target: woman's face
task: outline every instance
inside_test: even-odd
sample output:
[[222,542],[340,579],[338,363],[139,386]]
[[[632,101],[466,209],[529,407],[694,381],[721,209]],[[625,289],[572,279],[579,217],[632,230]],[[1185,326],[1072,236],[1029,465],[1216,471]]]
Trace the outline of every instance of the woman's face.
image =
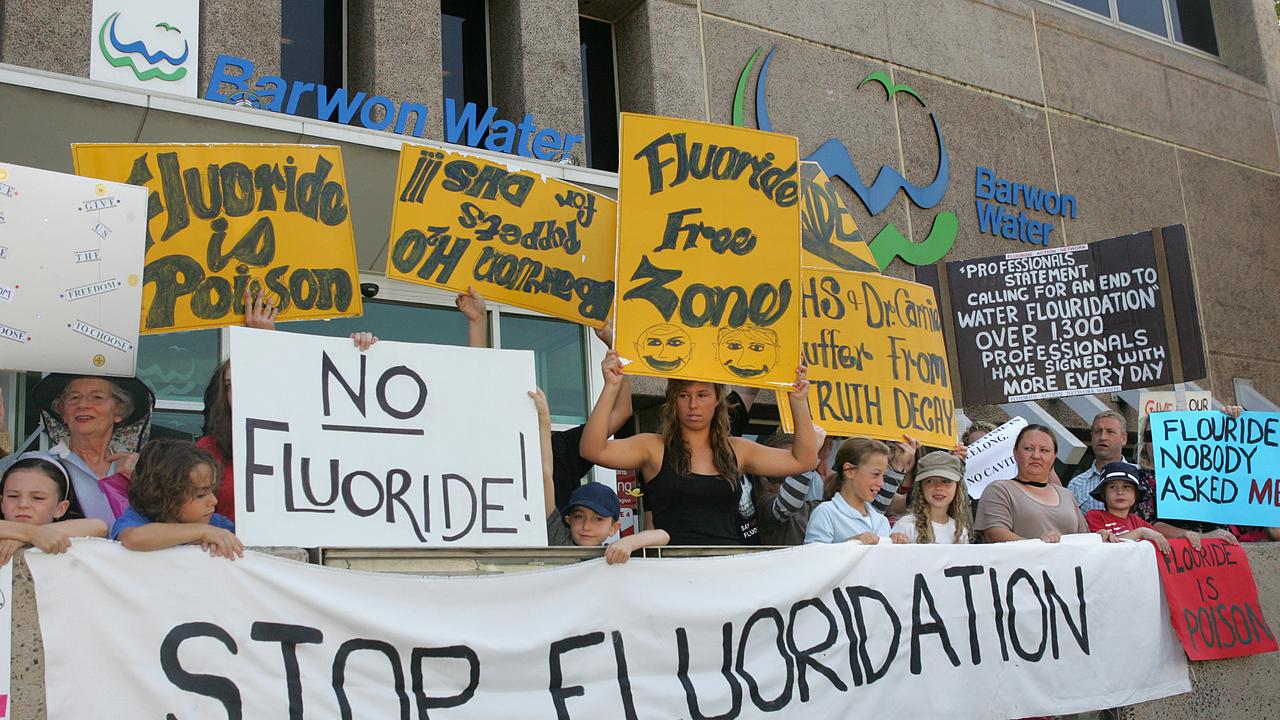
[[1046,433],[1038,430],[1033,430],[1023,434],[1014,450],[1014,455],[1020,476],[1033,480],[1046,478],[1052,469],[1055,453],[1053,438]]
[[120,410],[120,402],[113,396],[110,382],[100,378],[82,377],[71,381],[63,395],[60,409],[63,419],[72,435],[89,435],[110,434],[116,425],[124,420]]
[[677,415],[680,425],[686,429],[700,430],[709,427],[714,416],[718,404],[715,388],[712,384],[703,382],[694,382],[686,385],[675,394],[675,403]]
[[37,525],[49,524],[66,512],[70,502],[62,499],[57,483],[40,470],[32,468],[11,471],[4,481],[4,494],[0,501],[0,510],[6,520]]
[[846,462],[842,471],[844,475],[843,487],[851,490],[855,497],[865,503],[870,503],[876,498],[883,486],[885,473],[888,466],[888,456],[878,453],[872,453],[865,456],[861,464],[856,466]]

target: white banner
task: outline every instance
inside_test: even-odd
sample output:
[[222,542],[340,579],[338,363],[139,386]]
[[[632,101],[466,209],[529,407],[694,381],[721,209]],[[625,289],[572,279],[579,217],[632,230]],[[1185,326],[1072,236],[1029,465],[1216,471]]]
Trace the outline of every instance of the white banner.
[[384,342],[361,354],[348,339],[231,328],[236,531],[246,544],[314,547],[541,546],[547,543],[537,415],[528,392],[536,387],[532,352]]
[[1014,417],[1009,421],[983,436],[969,446],[965,466],[965,478],[969,495],[974,498],[980,498],[987,485],[997,480],[1014,478],[1018,472],[1013,456],[1014,443],[1018,434],[1028,423],[1024,418]]
[[27,554],[35,582],[44,646],[49,717],[68,720],[110,717],[239,718],[530,718],[668,718],[857,717],[910,707],[911,716],[988,719],[1078,712],[1130,704],[1190,691],[1187,661],[1170,626],[1151,545],[1146,543],[1046,545],[1035,541],[999,545],[905,546],[818,545],[722,558],[635,560],[615,567],[596,561],[550,570],[502,576],[444,578],[369,574],[294,563],[250,552],[239,562],[210,558],[195,547],[131,553],[106,541],[77,541],[65,555]]

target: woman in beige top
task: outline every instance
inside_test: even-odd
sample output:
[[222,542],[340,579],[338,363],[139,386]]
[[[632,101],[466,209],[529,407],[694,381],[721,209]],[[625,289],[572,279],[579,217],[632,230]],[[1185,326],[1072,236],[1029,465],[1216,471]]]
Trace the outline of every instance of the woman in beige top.
[[1015,439],[1014,456],[1019,471],[1015,479],[993,482],[982,492],[975,528],[984,533],[985,542],[1006,542],[1037,538],[1048,543],[1057,543],[1063,534],[1088,533],[1089,529],[1071,494],[1060,485],[1051,483],[1050,478],[1057,449],[1055,436],[1049,428],[1036,424],[1028,424]]

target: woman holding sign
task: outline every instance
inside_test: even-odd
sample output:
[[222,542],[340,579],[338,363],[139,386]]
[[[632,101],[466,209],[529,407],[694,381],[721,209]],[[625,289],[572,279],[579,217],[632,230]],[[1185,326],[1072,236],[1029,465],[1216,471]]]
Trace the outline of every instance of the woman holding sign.
[[660,408],[661,433],[642,433],[626,439],[608,438],[609,417],[619,399],[624,375],[617,351],[609,350],[602,365],[605,386],[584,428],[580,448],[581,456],[592,462],[612,469],[639,469],[648,510],[652,513],[652,527],[668,531],[672,545],[741,545],[738,523],[739,484],[743,472],[777,478],[800,473],[815,467],[819,442],[810,419],[806,395],[808,384],[804,366],[797,369],[795,387],[788,397],[797,429],[791,450],[768,447],[730,435],[725,386],[702,382],[669,379],[664,403]]
[[1063,534],[1088,533],[1089,529],[1070,492],[1050,480],[1057,451],[1056,437],[1048,427],[1029,423],[1017,436],[1014,447],[1014,456],[1018,472],[1014,479],[993,482],[982,492],[975,528],[984,533],[986,542],[1005,542],[1038,538],[1047,543],[1058,543]]

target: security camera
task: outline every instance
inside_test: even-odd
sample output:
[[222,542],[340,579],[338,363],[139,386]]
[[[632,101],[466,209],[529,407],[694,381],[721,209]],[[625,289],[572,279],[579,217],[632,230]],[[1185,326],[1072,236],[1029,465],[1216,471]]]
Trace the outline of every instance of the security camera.
[[379,284],[368,282],[360,283],[360,289],[361,293],[364,298],[371,299],[377,296],[380,290]]

